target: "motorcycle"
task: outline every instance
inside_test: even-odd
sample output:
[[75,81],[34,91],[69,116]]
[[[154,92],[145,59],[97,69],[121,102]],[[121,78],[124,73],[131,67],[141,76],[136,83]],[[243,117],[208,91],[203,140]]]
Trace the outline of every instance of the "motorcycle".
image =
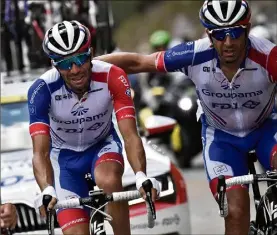
[[139,120],[141,125],[143,126],[143,120],[152,114],[165,116],[173,118],[178,122],[169,138],[165,138],[161,137],[161,141],[170,149],[172,150],[179,166],[185,168],[190,167],[194,156],[202,150],[201,131],[201,123],[197,121],[196,116],[197,106],[197,95],[194,84],[183,73],[174,73],[170,74],[158,74],[149,78],[148,83],[149,87],[142,96],[145,107],[139,111]]

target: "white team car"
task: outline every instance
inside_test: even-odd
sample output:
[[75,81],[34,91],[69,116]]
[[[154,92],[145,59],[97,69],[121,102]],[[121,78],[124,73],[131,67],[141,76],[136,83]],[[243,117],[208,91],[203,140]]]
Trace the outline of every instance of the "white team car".
[[[30,76],[36,78],[35,74],[32,75],[28,74],[28,81],[22,82],[14,78],[9,78],[14,83],[8,84],[2,84],[1,89],[1,197],[2,203],[11,202],[16,205],[18,216],[18,221],[16,229],[16,233],[31,234],[47,234],[45,223],[35,211],[34,206],[34,199],[40,191],[33,174],[32,165],[32,147],[31,139],[29,135],[29,118],[26,97],[27,90],[32,83]],[[146,137],[142,137],[147,159],[147,175],[151,177],[155,177],[160,181],[162,190],[160,199],[154,204],[156,205],[157,217],[155,226],[152,230],[147,228],[147,220],[145,204],[141,199],[130,201],[130,210],[131,228],[132,234],[190,234],[190,220],[186,185],[182,175],[170,159],[159,151],[158,147],[149,143]],[[124,153],[125,161],[125,170],[123,179],[123,183],[126,190],[135,190],[135,176],[126,158],[126,153]],[[148,130],[153,131],[160,131],[167,126],[158,123],[163,119],[154,119],[154,127],[150,121]],[[107,234],[111,233],[111,226],[106,226]],[[56,234],[61,234],[61,230],[57,227]],[[0,79],[4,79],[2,75]]]

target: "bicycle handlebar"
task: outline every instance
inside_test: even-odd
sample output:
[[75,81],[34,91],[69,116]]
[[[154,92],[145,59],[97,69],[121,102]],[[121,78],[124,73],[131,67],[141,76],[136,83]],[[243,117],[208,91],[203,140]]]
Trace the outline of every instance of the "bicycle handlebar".
[[[154,220],[156,219],[156,213],[154,203],[152,200],[152,195],[151,190],[153,186],[151,181],[147,180],[142,185],[146,193],[146,199],[145,199],[147,211],[148,223],[148,227],[153,228],[155,224]],[[100,189],[100,195],[104,197],[104,202],[108,202],[127,201],[135,199],[141,198],[140,192],[136,190],[132,191],[119,192],[115,192],[111,194],[104,194]],[[95,200],[94,196],[91,196],[83,198],[73,198],[65,200],[58,201],[54,208],[55,209],[72,208],[76,207],[81,206],[91,205]],[[51,211],[47,211],[47,219],[48,235],[54,235],[54,227],[53,216]],[[43,206],[47,207],[53,196],[47,195],[43,195]]]
[[[89,204],[93,202],[93,198],[91,197],[86,197],[84,198],[75,198],[64,200],[58,201],[56,205],[55,204],[54,209],[59,209],[76,207]],[[136,199],[141,197],[140,193],[137,191],[127,191],[125,192],[116,192],[109,195],[105,195],[105,200],[109,202],[123,201]]]
[[[135,191],[117,192],[113,193],[109,195],[105,195],[105,201],[108,202],[127,201],[140,198],[141,196],[139,191],[133,190]],[[76,207],[89,204],[92,203],[93,199],[92,197],[88,197],[84,198],[75,198],[59,201],[57,203],[54,208],[55,209],[69,208]],[[156,214],[155,210],[154,203],[150,203],[152,202],[151,195],[150,197],[151,201],[149,204],[149,200],[148,197],[145,201],[146,203],[148,222],[148,226],[149,228],[153,228],[155,223],[153,222],[156,218]]]
[[252,174],[234,177],[227,179],[226,180],[224,175],[220,175],[218,178],[218,183],[217,188],[218,196],[219,212],[221,217],[226,217],[228,214],[228,203],[226,193],[226,188],[230,187],[231,186],[245,184],[251,184],[257,181],[277,181],[277,172],[266,172],[268,173],[260,174]]

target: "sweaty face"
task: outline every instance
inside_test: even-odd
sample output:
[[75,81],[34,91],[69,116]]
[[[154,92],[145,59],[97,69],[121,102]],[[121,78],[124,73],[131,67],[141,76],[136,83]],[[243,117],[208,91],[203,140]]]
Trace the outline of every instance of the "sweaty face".
[[[90,80],[91,72],[91,55],[89,55],[84,61],[81,66],[73,62],[68,64],[71,64],[70,69],[64,69],[58,67],[60,66],[56,66],[62,77],[66,83],[69,87],[71,89],[77,93],[78,93],[82,92],[88,88]],[[69,57],[64,59],[69,59],[79,54],[77,53],[76,53]]]
[[[208,33],[213,44],[213,45],[217,52],[219,56],[221,63],[230,64],[235,63],[241,60],[241,58],[245,55],[246,47],[246,42],[247,38],[246,29],[244,29],[244,31],[236,38],[227,33],[225,37],[223,32],[223,37],[218,37],[218,35],[214,34]],[[217,35],[218,39],[216,37]]]

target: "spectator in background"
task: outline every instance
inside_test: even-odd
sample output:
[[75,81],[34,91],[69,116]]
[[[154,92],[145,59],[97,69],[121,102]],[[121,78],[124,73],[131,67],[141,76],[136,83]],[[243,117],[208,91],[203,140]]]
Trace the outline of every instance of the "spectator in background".
[[167,49],[169,44],[171,40],[171,36],[169,32],[164,30],[157,30],[152,33],[149,40],[150,45],[153,52],[162,51],[163,51]]

